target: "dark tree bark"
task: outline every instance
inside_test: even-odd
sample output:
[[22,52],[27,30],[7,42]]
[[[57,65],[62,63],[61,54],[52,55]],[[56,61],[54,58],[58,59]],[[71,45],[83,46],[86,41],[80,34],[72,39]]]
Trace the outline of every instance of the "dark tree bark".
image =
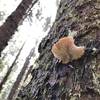
[[30,9],[38,0],[22,0],[22,2],[20,4],[13,13],[9,16],[8,17],[5,22],[0,28],[0,52],[5,48],[3,47],[7,46],[7,43],[8,41],[17,29],[19,25],[20,22],[23,21],[23,20],[27,14]]
[[[100,8],[100,4],[99,0],[61,0],[57,14],[55,22],[47,36],[41,41],[38,51],[39,51],[40,55],[37,61],[39,67],[35,69],[31,72],[32,76],[32,78],[30,82],[26,87],[22,87],[18,96],[17,100],[45,100],[100,100]],[[83,45],[87,48],[83,57],[82,56],[79,60],[73,61],[67,64],[63,64],[58,62],[53,56],[51,52],[51,48],[55,41],[56,42],[60,38],[64,36],[68,36],[69,32],[69,29],[71,32],[76,31],[77,35],[73,38],[75,38],[75,43],[78,45]],[[93,48],[96,48],[96,51],[93,51]]]

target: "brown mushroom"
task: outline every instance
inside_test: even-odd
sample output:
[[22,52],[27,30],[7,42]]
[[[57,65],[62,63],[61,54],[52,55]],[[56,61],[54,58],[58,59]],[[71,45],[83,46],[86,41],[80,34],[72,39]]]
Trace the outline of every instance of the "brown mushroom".
[[56,58],[60,61],[63,61],[61,62],[65,64],[73,60],[79,59],[84,53],[85,52],[85,48],[82,46],[79,47],[74,44],[74,40],[72,36],[66,36],[68,37],[64,37],[58,40],[58,42],[57,42],[52,46],[52,50],[51,50],[55,58]]

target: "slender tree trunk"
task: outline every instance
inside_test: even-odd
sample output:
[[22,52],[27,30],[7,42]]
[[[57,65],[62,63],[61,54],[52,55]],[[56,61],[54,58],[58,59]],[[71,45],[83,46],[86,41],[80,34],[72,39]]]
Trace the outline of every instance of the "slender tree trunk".
[[9,16],[8,17],[5,22],[0,28],[0,53],[2,51],[7,44],[8,41],[17,29],[19,25],[20,22],[23,21],[24,18],[27,14],[30,9],[38,0],[22,0],[22,2],[20,4],[13,13]]
[[18,58],[25,44],[25,42],[20,49],[14,61],[8,70],[5,76],[0,83],[0,93],[2,89],[3,87],[3,86],[7,80],[9,75],[11,72],[16,62],[16,61]]
[[[38,51],[39,51],[40,55],[37,61],[39,67],[35,69],[31,72],[32,76],[32,78],[30,82],[26,87],[22,87],[22,88],[18,96],[17,100],[45,100],[100,100],[100,4],[99,0],[61,0],[61,1],[57,14],[55,22],[47,36],[41,41]],[[54,43],[60,38],[64,36],[69,36],[67,35],[72,34],[77,33],[75,37],[74,35],[76,45],[83,45],[87,48],[88,48],[85,52],[84,56],[78,60],[70,62],[71,63],[65,64],[59,63],[54,57],[51,52],[51,48]],[[97,48],[96,49],[93,53],[93,48]]]
[[27,58],[26,59],[26,60],[20,73],[17,78],[15,83],[14,84],[11,90],[11,92],[10,92],[8,97],[7,100],[15,100],[17,95],[18,95],[19,91],[20,88],[22,83],[24,83],[24,81],[28,72],[29,71],[31,67],[29,69],[28,66],[30,62],[31,57],[34,55],[34,50],[36,49],[32,48]]

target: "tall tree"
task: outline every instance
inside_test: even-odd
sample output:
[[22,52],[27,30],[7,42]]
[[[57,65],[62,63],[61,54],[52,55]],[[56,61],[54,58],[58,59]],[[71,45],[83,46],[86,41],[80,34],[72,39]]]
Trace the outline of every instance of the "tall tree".
[[27,15],[31,8],[32,6],[33,8],[33,5],[39,0],[22,0],[22,1],[19,6],[18,6],[14,12],[11,12],[13,13],[9,16],[8,17],[2,26],[0,26],[0,52],[5,48],[3,47],[7,46],[7,43],[11,37],[17,29],[19,25],[20,22],[24,20],[24,19]]
[[[45,100],[100,100],[100,4],[99,0],[61,0],[57,14],[56,19],[51,29],[48,34],[41,42],[38,50],[40,54],[39,59],[38,57],[37,62],[39,67],[35,69],[31,72],[32,76],[32,78],[30,82],[26,87],[22,87],[22,88],[18,96],[17,100]],[[56,60],[51,52],[51,48],[54,43],[62,37],[67,36],[68,36],[70,32],[71,34],[76,32],[77,33],[75,37],[75,43],[78,45],[84,45],[86,48],[85,55],[78,60],[72,61],[68,64],[64,64],[60,63]]]
[[28,66],[30,62],[31,57],[35,54],[34,53],[35,48],[33,47],[30,52],[28,56],[27,56],[24,64],[22,69],[15,82],[11,90],[7,99],[8,100],[15,100],[17,95],[18,95],[19,91],[19,87],[20,88],[22,83],[24,83],[25,77],[28,77],[26,75],[31,68],[32,67],[28,68]]

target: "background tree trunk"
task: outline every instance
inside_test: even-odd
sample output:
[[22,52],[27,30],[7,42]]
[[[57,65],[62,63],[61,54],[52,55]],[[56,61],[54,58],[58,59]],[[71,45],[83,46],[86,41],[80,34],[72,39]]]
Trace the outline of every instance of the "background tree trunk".
[[5,76],[1,82],[0,83],[0,93],[1,91],[3,87],[3,86],[7,80],[10,73],[11,73],[12,69],[14,66],[16,62],[16,61],[18,58],[23,48],[25,43],[24,43],[18,53],[14,61],[11,66],[8,70]]
[[7,46],[7,43],[8,41],[17,29],[19,25],[21,22],[22,21],[23,21],[26,16],[27,16],[29,11],[30,11],[31,7],[33,7],[33,5],[39,0],[22,0],[22,2],[20,4],[13,13],[9,16],[8,17],[5,22],[0,28],[0,52],[5,48],[3,47]]
[[[14,80],[13,80],[9,86],[10,79],[9,76],[11,76],[14,71],[15,66],[17,65],[18,61],[19,58],[21,53],[22,53],[24,44],[27,42],[25,40],[25,42],[22,46],[18,52],[18,48],[16,54],[13,56],[16,56],[14,61],[13,59],[11,62],[12,63],[11,67],[10,64],[7,63],[8,64],[7,67],[5,66],[7,65],[3,63],[0,67],[4,70],[0,70],[3,71],[0,73],[4,72],[0,78],[1,78],[0,81],[0,98],[4,100],[8,97],[8,99],[6,100],[14,100],[14,99],[16,96],[17,92],[19,89],[21,85],[21,82],[23,82],[28,72],[26,71],[30,70],[28,66],[29,62],[31,58],[34,54],[34,50],[30,50],[30,54],[29,55],[26,59],[26,61],[24,65],[23,64],[23,68],[21,64],[21,66],[18,66],[23,69],[20,69],[20,72],[17,72],[16,77],[18,78]],[[1,55],[1,51],[5,48],[3,47],[7,46],[7,43],[11,37],[15,32],[20,24],[22,24],[23,20],[29,15],[32,7],[36,4],[38,0],[22,0],[22,1],[13,13],[9,16],[8,17],[3,24],[3,25],[0,26],[0,53]],[[2,60],[3,60],[6,58],[3,56]],[[26,58],[23,58],[23,63],[25,59]],[[5,92],[7,89],[8,91],[5,94]],[[3,69],[6,68],[9,69],[8,70]],[[18,71],[17,68],[15,69]],[[10,54],[7,54],[8,52],[6,54],[8,55]],[[4,66],[2,65],[4,64]],[[12,86],[12,90],[11,88]],[[8,96],[9,94],[9,98]],[[13,61],[15,62],[12,62]],[[19,76],[18,74],[19,73]]]
[[[32,78],[30,82],[26,87],[22,87],[22,88],[18,96],[17,100],[45,100],[100,100],[100,4],[99,0],[62,0],[59,7],[57,14],[56,19],[51,29],[48,34],[41,42],[38,50],[40,54],[39,58],[38,58],[36,63],[37,63],[39,67],[35,69],[31,72],[32,76]],[[72,33],[77,33],[75,37],[75,43],[78,45],[83,45],[87,47],[85,48],[89,48],[81,59],[74,61],[71,62],[67,64],[63,64],[56,61],[51,52],[51,48],[55,41],[56,42],[60,38],[64,36],[68,36],[70,34],[74,34]],[[96,52],[92,52],[93,47],[97,49]]]
[[24,83],[24,81],[27,76],[26,74],[27,74],[30,69],[29,67],[28,69],[28,66],[30,62],[31,57],[34,55],[34,49],[35,51],[34,47],[33,47],[30,52],[27,58],[26,59],[26,60],[20,73],[17,78],[17,79],[14,84],[11,90],[11,92],[10,92],[8,97],[7,100],[15,100],[17,95],[18,95],[19,91],[19,90],[21,87],[22,83]]

